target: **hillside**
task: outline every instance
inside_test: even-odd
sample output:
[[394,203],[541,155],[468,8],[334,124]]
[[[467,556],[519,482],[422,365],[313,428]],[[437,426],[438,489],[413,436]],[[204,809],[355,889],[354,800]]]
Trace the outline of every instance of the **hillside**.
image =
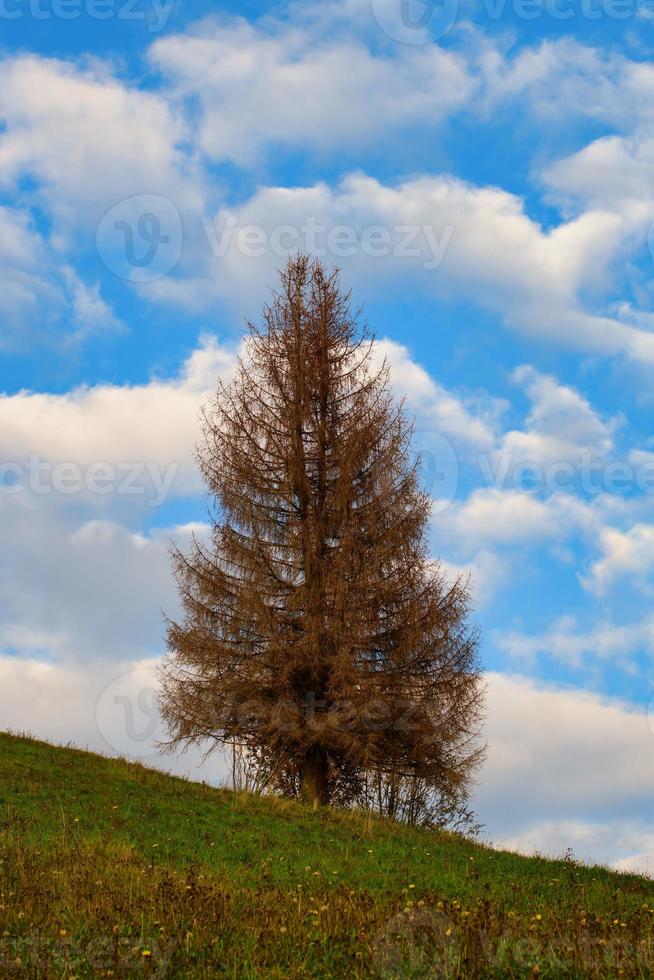
[[649,976],[654,962],[654,882],[635,876],[619,876],[602,869],[496,852],[451,835],[411,830],[363,816],[329,811],[313,813],[294,803],[250,797],[184,781],[117,760],[0,734],[0,974],[4,977],[210,977],[609,976]]

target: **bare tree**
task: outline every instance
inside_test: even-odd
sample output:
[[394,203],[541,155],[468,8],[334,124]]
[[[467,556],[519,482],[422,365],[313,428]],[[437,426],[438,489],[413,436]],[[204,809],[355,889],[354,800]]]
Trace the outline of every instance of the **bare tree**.
[[439,566],[429,558],[426,540],[432,502],[419,483],[419,465],[411,452],[411,425],[390,392],[388,364],[378,362],[373,335],[351,310],[349,294],[341,291],[338,274],[303,255],[289,262],[258,327],[250,323],[245,352],[229,385],[222,384],[203,414],[203,434],[197,457],[212,500],[210,540],[195,540],[190,553],[173,552],[184,613],[183,621],[169,623],[169,655],[162,670],[161,708],[170,731],[170,748],[210,739],[216,745],[239,744],[256,762],[269,785],[314,802],[350,802],[360,797],[371,774],[420,781],[426,786],[461,799],[480,754],[478,735],[483,693],[477,662],[477,636],[467,623],[469,600],[467,581],[448,584]]
[[468,785],[464,782],[454,786],[448,782],[436,788],[425,779],[415,775],[407,776],[391,772],[376,771],[368,775],[358,795],[353,801],[355,805],[381,815],[412,826],[420,826],[432,829],[445,829],[476,835],[482,830],[481,825],[476,822],[474,814],[468,805],[467,796]]

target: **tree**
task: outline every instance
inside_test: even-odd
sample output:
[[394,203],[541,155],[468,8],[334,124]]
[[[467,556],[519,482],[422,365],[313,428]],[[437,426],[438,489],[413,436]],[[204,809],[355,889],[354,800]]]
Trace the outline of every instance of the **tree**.
[[465,783],[454,785],[447,783],[438,787],[429,784],[427,780],[413,775],[408,777],[391,772],[377,772],[369,775],[356,799],[357,804],[380,815],[414,826],[465,832],[470,835],[478,834],[481,828],[467,802],[467,787]]
[[173,551],[184,616],[181,622],[169,622],[169,655],[162,669],[161,709],[170,731],[170,749],[210,739],[213,745],[241,745],[274,788],[315,802],[351,802],[365,796],[371,777],[413,780],[450,798],[462,798],[480,754],[477,739],[483,695],[477,663],[477,636],[468,623],[468,583],[460,578],[449,586],[438,564],[430,560],[426,541],[431,503],[419,482],[419,463],[411,454],[412,425],[391,394],[388,363],[378,363],[373,335],[351,310],[349,294],[341,291],[338,274],[300,255],[281,272],[281,287],[263,313],[261,326],[252,325],[233,378],[203,410],[203,436],[196,455],[213,504],[209,541],[195,539],[189,554]]

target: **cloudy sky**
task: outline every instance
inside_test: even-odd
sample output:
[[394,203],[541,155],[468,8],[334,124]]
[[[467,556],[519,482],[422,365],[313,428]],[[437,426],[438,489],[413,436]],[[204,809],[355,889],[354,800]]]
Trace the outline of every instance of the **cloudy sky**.
[[204,779],[220,777],[220,759],[200,768],[198,755],[160,761],[151,749],[158,732],[152,684],[163,645],[162,614],[177,611],[167,549],[204,525],[207,504],[192,459],[201,402],[232,368],[245,318],[255,318],[287,254],[303,248],[339,266],[392,365],[394,386],[417,418],[417,442],[434,502],[432,549],[452,572],[471,568],[488,684],[488,759],[475,791],[475,805],[491,842],[628,866],[654,870],[654,672],[654,385],[654,4],[649,0],[328,0],[283,5],[175,0],[0,0],[0,726],[142,758]]

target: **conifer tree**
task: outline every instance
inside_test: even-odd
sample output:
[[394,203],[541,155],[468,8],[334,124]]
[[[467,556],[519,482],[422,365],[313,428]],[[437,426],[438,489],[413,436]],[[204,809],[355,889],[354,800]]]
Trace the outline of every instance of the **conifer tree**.
[[183,609],[182,621],[169,623],[169,655],[162,669],[161,705],[173,748],[209,740],[212,745],[238,745],[277,789],[318,803],[355,801],[371,778],[415,780],[449,797],[462,798],[480,754],[477,740],[483,696],[477,661],[477,636],[467,621],[470,601],[466,580],[449,583],[426,547],[431,505],[411,448],[412,426],[391,392],[388,365],[378,361],[373,334],[354,313],[337,275],[305,255],[290,260],[259,326],[252,325],[233,377],[203,410],[203,438],[196,455],[212,501],[210,538],[195,541],[189,553],[173,552]]

